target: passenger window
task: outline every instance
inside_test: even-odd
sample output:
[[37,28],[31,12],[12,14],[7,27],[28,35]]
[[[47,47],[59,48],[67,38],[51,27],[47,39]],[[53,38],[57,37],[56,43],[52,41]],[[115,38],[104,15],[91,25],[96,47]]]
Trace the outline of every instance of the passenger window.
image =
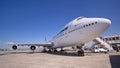
[[111,41],[111,38],[108,39]]
[[86,25],[82,26],[85,27],[85,26]]
[[89,26],[91,25],[90,23]]
[[112,40],[115,40],[115,37],[113,37]]
[[86,27],[88,26],[87,24]]
[[119,37],[116,37],[116,40],[119,40]]
[[108,40],[108,38],[104,38],[106,39],[107,42]]
[[94,23],[97,24],[97,22]]
[[91,24],[94,25],[94,23]]

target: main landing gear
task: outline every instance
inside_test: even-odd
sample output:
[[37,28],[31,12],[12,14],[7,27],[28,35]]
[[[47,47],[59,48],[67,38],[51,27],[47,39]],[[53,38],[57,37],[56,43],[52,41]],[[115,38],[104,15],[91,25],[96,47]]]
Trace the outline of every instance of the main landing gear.
[[80,56],[84,56],[84,49],[83,51],[82,46],[77,46],[77,49],[80,49],[77,51],[77,55]]
[[[62,47],[60,51],[58,51],[58,50],[54,48],[55,49],[49,48],[44,47],[43,51],[42,52],[51,53],[55,54],[53,53],[64,53],[64,51]],[[76,47],[77,49],[77,55],[80,56],[84,56],[84,49],[83,51],[82,46],[78,46]]]
[[59,52],[55,49],[45,47],[43,47],[43,51],[42,52],[54,53]]
[[44,47],[42,52],[54,53],[60,52],[64,52],[64,51],[61,47],[61,50],[59,51],[56,49],[48,48]]
[[61,48],[60,52],[64,52],[63,48]]

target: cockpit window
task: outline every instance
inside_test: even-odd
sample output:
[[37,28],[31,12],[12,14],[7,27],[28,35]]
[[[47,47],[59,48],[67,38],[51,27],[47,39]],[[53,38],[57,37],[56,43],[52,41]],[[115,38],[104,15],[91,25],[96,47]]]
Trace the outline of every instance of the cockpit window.
[[94,23],[97,24],[97,22]]
[[80,17],[79,17],[75,20],[77,21],[81,19],[86,18],[82,16]]

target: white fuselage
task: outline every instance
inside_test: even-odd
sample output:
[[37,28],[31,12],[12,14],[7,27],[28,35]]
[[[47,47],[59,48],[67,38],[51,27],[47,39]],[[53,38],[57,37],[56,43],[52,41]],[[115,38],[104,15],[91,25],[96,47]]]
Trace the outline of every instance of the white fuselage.
[[55,36],[50,42],[51,42],[55,45],[51,48],[61,48],[70,46],[74,46],[82,44],[86,44],[85,43],[94,39],[99,36],[110,26],[111,22],[109,19],[103,18],[87,18],[79,17],[69,23]]

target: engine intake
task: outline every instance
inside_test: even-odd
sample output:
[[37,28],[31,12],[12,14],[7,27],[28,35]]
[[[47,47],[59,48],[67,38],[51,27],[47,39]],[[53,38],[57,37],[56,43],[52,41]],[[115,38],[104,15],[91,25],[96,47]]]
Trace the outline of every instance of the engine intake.
[[13,50],[16,50],[17,48],[16,44],[15,46],[14,44],[12,47]]
[[31,50],[35,50],[37,48],[35,46],[31,46],[30,48]]

